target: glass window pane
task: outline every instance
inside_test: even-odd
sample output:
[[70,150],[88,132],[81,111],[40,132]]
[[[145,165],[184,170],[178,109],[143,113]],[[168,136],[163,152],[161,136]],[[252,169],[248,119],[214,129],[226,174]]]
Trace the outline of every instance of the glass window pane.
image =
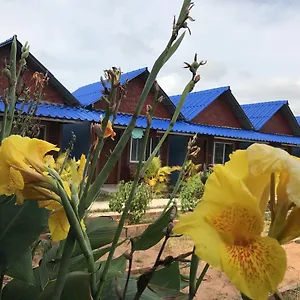
[[136,161],[139,161],[141,153],[142,153],[142,150],[144,139],[138,139],[138,152]]
[[[155,148],[158,144],[160,140],[160,138],[158,137],[156,137],[152,139],[152,148],[151,152],[153,152]],[[160,148],[156,155],[157,156],[161,155],[160,154]]]
[[130,160],[133,161],[137,161],[138,159],[137,160],[138,152],[137,153],[138,146],[138,141],[140,140],[136,139],[132,139],[131,152],[131,156]]
[[151,153],[151,142],[152,138],[149,138],[147,142],[146,155],[145,159],[148,159]]
[[214,164],[223,164],[223,154],[224,144],[222,143],[215,143],[214,146]]
[[233,152],[234,148],[233,150],[233,144],[225,144],[225,148],[224,159],[224,163],[228,161],[229,161],[229,155]]

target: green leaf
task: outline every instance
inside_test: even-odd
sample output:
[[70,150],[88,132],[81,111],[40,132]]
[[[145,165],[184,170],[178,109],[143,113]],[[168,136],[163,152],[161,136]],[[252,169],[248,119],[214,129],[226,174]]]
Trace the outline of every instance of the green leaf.
[[[98,217],[89,221],[86,225],[86,231],[91,244],[92,249],[96,249],[108,244],[112,242],[113,240],[117,225],[116,221],[115,221],[108,217]],[[81,251],[79,245],[76,245],[75,250],[74,248],[73,256],[77,256],[81,254]]]
[[133,247],[134,251],[141,250],[146,250],[150,248],[156,244],[163,238],[165,234],[164,231],[167,226],[172,219],[171,216],[173,212],[174,208],[175,207],[170,207],[170,209],[168,210],[153,223],[143,232],[141,236],[135,239],[134,238]]
[[169,266],[155,272],[154,273],[150,282],[150,284],[153,284],[157,286],[170,289],[179,291],[180,289],[181,280],[179,267],[179,263],[176,261],[169,265]]
[[[118,299],[115,289],[116,281],[114,280],[113,279],[104,291],[102,300],[107,300]],[[137,291],[137,281],[134,279],[130,279],[128,285],[126,296],[126,300],[133,300],[135,295]],[[148,288],[147,287],[139,299],[142,300],[161,300],[162,298],[158,296],[155,292],[152,291]],[[126,279],[121,278],[123,279],[118,279],[118,283],[122,291],[123,291],[125,285]]]
[[[112,260],[111,262],[107,276],[107,280],[109,280],[115,277],[119,277],[120,276],[125,272],[126,268],[126,260],[124,256],[121,256],[117,258]],[[99,281],[100,278],[105,265],[106,261],[103,261],[99,263],[99,268],[97,274],[97,280]]]
[[183,32],[173,45],[172,45],[167,53],[166,57],[165,58],[164,63],[166,63],[177,50],[181,43],[185,35],[185,32]]
[[19,259],[12,264],[4,273],[4,274],[14,278],[17,279],[21,280],[29,284],[35,285],[35,278],[33,273],[32,264],[32,260],[31,251],[28,249],[20,259]]
[[[188,296],[178,291],[164,288],[151,284],[145,290],[139,299],[142,300],[158,300],[167,299],[180,300],[178,299],[184,300],[188,299]],[[105,288],[102,299],[105,300],[118,299],[116,293],[116,280],[111,280],[110,284]],[[126,296],[126,300],[134,300],[135,295],[137,291],[137,280],[132,278],[129,281]],[[122,291],[123,291],[125,285],[126,279],[120,277],[117,282],[117,283]]]
[[27,201],[21,206],[15,205],[15,201],[5,201],[0,203],[0,272],[6,269],[23,255],[46,227],[49,213],[46,209],[42,209],[38,207],[38,203],[35,201]]
[[[66,300],[92,300],[90,288],[90,274],[85,272],[72,272],[67,274],[65,284],[62,292],[61,299]],[[50,281],[38,299],[41,300],[52,300],[52,296],[54,291],[55,285],[55,281]]]
[[13,280],[6,284],[4,288],[3,289],[2,300],[37,300],[40,292],[40,290],[36,287],[30,284],[23,281],[17,279],[13,279]]
[[[76,271],[85,270],[87,267],[87,263],[85,258],[83,254],[80,255],[75,257],[72,257],[70,261],[70,265],[69,270],[72,271]],[[102,257],[104,255],[110,251],[111,247],[112,246],[109,246],[104,248],[93,250],[93,253],[94,261],[96,261]],[[117,247],[124,243],[126,240],[123,241],[117,244]]]

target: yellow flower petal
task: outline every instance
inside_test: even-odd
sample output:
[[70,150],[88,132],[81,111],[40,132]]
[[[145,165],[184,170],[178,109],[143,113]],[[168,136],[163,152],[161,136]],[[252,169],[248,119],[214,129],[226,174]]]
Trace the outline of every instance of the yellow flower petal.
[[280,244],[284,244],[300,236],[300,208],[295,206],[288,216],[282,231],[277,238]]
[[277,286],[283,278],[286,268],[286,260],[284,251],[275,239],[269,238],[262,238],[260,235],[263,228],[263,219],[258,204],[258,199],[251,194],[245,184],[225,166],[217,165],[214,169],[214,173],[208,178],[202,202],[199,203],[193,213],[185,215],[180,218],[178,223],[174,228],[175,233],[190,235],[195,244],[195,253],[202,259],[214,267],[225,272],[232,282],[245,294],[254,299],[266,299],[268,292],[272,292]]
[[269,187],[270,176],[269,174],[255,175],[250,174],[249,169],[247,150],[237,150],[230,155],[230,160],[224,165],[229,170],[236,176],[242,180],[254,197],[255,196],[259,200],[259,204],[261,212],[264,215],[268,200],[269,200],[269,193],[270,185]]
[[224,245],[221,250],[222,269],[237,288],[249,298],[257,300],[264,300],[268,298],[268,292],[272,293],[276,291],[277,287],[283,279],[287,265],[286,264],[286,256],[284,250],[275,239],[268,237],[260,237],[247,246]]
[[24,181],[22,176],[21,173],[13,168],[9,167],[2,167],[1,170],[2,175],[0,179],[0,194],[11,195],[12,195],[18,190],[22,190],[24,187]]
[[56,242],[57,241],[63,240],[67,237],[70,227],[67,217],[63,208],[51,212],[48,222],[52,240]]
[[289,199],[291,201],[297,205],[299,208],[300,206],[300,161],[297,157],[289,156],[286,162],[286,166],[289,177],[288,184],[287,182],[286,188]]
[[254,175],[258,175],[269,174],[277,172],[285,171],[285,163],[289,155],[287,152],[279,148],[272,147],[264,144],[253,144],[246,149],[249,163],[250,173]]

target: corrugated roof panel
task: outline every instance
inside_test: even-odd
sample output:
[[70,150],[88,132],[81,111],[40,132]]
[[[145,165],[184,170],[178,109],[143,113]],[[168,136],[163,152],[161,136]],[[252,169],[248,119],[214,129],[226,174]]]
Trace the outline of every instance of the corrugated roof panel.
[[241,106],[252,123],[254,127],[256,130],[260,130],[264,125],[283,105],[288,104],[288,101],[284,100],[282,101],[273,101],[256,103],[248,104],[241,105]]
[[[241,129],[237,129],[221,127],[202,125],[198,124],[194,124],[183,121],[177,121],[173,128],[172,132],[190,133],[191,134],[197,133],[203,135],[210,135],[219,137],[223,137],[235,139],[244,140],[263,142],[276,142],[286,144],[296,145],[300,145],[300,137],[286,136],[274,134],[262,133],[254,131]],[[170,121],[169,120],[153,118],[152,124],[151,128],[164,131],[169,127]],[[123,114],[119,113],[114,124],[122,126],[127,126],[131,119],[132,115]],[[136,126],[142,128],[146,128],[147,124],[146,117],[141,116],[137,119]]]
[[[184,133],[208,135],[244,140],[267,142],[275,142],[294,145],[300,145],[300,137],[287,136],[274,134],[263,133],[249,130],[220,127],[194,124],[183,121],[177,121],[173,128],[172,132]],[[78,107],[70,107],[61,105],[46,103],[40,103],[36,115],[40,117],[59,119],[64,120],[91,121],[100,122],[100,116],[104,112],[92,110],[93,111]],[[166,131],[171,121],[165,119],[153,118],[151,129]],[[116,118],[115,125],[126,126],[128,125],[133,115],[119,113]],[[140,116],[137,120],[135,127],[146,128],[147,124],[147,121],[145,116]],[[0,112],[4,112],[4,106],[3,102],[0,102]],[[21,103],[19,103],[16,108],[20,108]],[[28,106],[25,107],[24,111],[28,110]]]
[[[101,90],[103,90],[103,86],[102,86],[101,82],[94,82],[96,83],[89,84],[81,87],[76,90],[72,93],[75,98],[84,106],[88,106],[94,103],[99,100],[102,96]],[[143,73],[148,69],[145,67],[122,74],[120,80],[121,84],[125,84],[126,80],[131,80],[136,77]],[[109,84],[106,86],[109,87]]]
[[[193,92],[188,95],[186,100],[181,110],[181,111],[184,116],[186,120],[190,121],[195,117],[204,109],[222,94],[226,91],[230,89],[229,85],[224,87],[222,87],[206,90],[195,92]],[[177,106],[179,102],[181,94],[169,97],[176,106]]]
[[[82,121],[94,121],[99,122],[100,118],[99,112],[93,111],[88,110],[80,107],[73,107],[56,104],[44,103],[40,103],[37,110],[35,114],[36,116],[41,117],[59,119],[65,120]],[[0,103],[0,112],[4,113],[4,105],[2,101]],[[29,108],[28,104],[23,108],[24,113],[28,112]],[[21,108],[21,103],[18,103],[16,107],[19,109]]]
[[300,116],[297,116],[295,117],[299,125],[300,123]]

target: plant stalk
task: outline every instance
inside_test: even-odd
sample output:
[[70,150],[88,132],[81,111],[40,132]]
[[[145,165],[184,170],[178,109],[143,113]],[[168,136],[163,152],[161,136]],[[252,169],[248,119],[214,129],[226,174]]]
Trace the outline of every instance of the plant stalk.
[[196,294],[196,293],[204,278],[204,277],[210,266],[207,262],[203,269],[197,281],[196,285],[195,296]]
[[88,265],[88,272],[91,273],[91,288],[93,296],[95,295],[96,291],[96,268],[92,251],[90,245],[88,245],[87,240],[83,231],[79,220],[76,214],[73,209],[69,199],[60,183],[58,185],[59,194],[61,197],[62,203],[64,207],[67,217],[71,227],[74,232],[77,241],[86,260]]
[[191,300],[193,299],[196,293],[196,289],[197,273],[199,263],[199,259],[195,254],[195,248],[194,246],[192,257],[190,268],[190,272],[189,287],[189,298],[187,299]]
[[[147,144],[150,132],[151,122],[149,122],[147,126],[145,134],[143,140],[142,151],[140,154],[139,161],[136,172],[131,191],[127,200],[124,207],[122,215],[117,228],[111,248],[102,273],[101,274],[100,280],[95,300],[101,299],[101,295],[103,291],[105,280],[106,282],[107,275],[109,268],[111,262],[121,233],[127,216],[130,209],[130,206],[134,196],[136,188],[138,184],[143,163],[143,159],[145,155],[146,151]],[[153,113],[153,107],[150,113],[151,117]]]
[[144,165],[142,170],[141,173],[143,174],[147,169],[149,165],[152,160],[156,155],[169,134],[178,118],[179,115],[182,107],[188,95],[193,89],[195,85],[195,82],[193,78],[186,86],[180,98],[180,100],[173,115],[170,123],[167,129],[164,133],[159,142]]
[[59,300],[61,299],[61,295],[63,290],[66,279],[66,277],[68,272],[70,257],[71,259],[75,243],[75,239],[72,228],[70,230],[68,236],[65,243],[64,248],[60,262],[60,265],[58,275],[56,281],[53,295],[52,300]]
[[2,299],[2,294],[4,279],[4,274],[1,273],[0,276],[0,300]]
[[[102,186],[105,182],[109,175],[112,169],[117,162],[127,143],[135,126],[136,121],[139,116],[145,101],[152,87],[159,72],[163,66],[167,61],[174,53],[183,39],[184,35],[179,38],[177,42],[173,43],[177,39],[179,30],[184,27],[176,24],[177,28],[173,29],[171,37],[165,49],[157,59],[154,64],[152,69],[148,77],[145,85],[141,94],[134,113],[131,120],[113,151],[108,160],[97,177],[94,182],[90,187],[87,197],[88,202],[86,203],[85,210],[97,198],[99,193]],[[181,11],[183,12],[185,7],[190,4],[190,1],[184,1]],[[79,212],[80,218],[84,213],[81,209]]]
[[133,248],[133,243],[131,239],[131,250],[129,260],[129,264],[127,276],[126,281],[123,292],[122,300],[125,300],[127,291],[130,278],[131,271],[132,267],[134,251]]
[[145,276],[144,277],[141,284],[138,284],[138,289],[136,294],[134,298],[134,300],[139,300],[145,290],[152,278],[153,274],[156,270],[157,268],[160,264],[161,257],[167,242],[169,238],[169,235],[166,235],[159,252],[157,256],[156,260],[153,266],[149,272],[148,270],[146,277],[145,274],[147,273],[142,274],[139,279],[140,281],[143,276]]

